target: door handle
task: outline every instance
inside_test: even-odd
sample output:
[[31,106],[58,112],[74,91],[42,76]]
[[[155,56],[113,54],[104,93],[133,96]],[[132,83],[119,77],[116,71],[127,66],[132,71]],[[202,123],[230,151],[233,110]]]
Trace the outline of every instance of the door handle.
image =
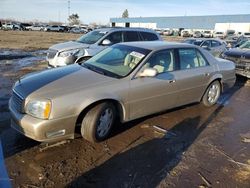
[[175,83],[177,81],[175,80],[168,80],[168,83]]

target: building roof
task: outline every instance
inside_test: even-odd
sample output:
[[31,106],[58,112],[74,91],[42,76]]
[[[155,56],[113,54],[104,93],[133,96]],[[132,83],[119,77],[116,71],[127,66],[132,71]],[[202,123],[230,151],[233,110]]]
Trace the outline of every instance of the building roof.
[[250,23],[250,14],[241,14],[239,15],[218,15],[196,16],[189,16],[167,17],[143,17],[121,18],[112,18],[111,17],[110,22],[121,23],[157,23],[157,28],[176,28],[203,29],[213,29],[216,23]]

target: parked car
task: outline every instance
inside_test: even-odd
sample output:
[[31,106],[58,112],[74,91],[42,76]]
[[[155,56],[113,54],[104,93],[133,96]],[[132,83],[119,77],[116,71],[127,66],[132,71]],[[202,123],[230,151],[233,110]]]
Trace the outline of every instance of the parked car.
[[163,35],[168,36],[172,36],[174,32],[173,31],[172,29],[167,29],[163,30]]
[[2,25],[2,29],[5,30],[21,30],[21,28],[19,24],[15,23],[3,23]]
[[31,24],[27,23],[21,23],[20,26],[22,30],[29,30],[29,27],[31,27]]
[[31,26],[27,26],[26,28],[30,31],[44,31],[44,26],[42,25],[33,25]]
[[50,47],[47,54],[48,66],[51,67],[56,67],[63,66],[74,63],[76,60],[85,59],[85,60],[93,56],[104,49],[113,44],[121,42],[132,41],[145,41],[162,40],[160,36],[155,31],[147,29],[139,28],[103,28],[101,29],[97,29],[87,34],[82,36],[75,41],[71,41],[57,44]]
[[48,26],[44,28],[44,31],[50,31],[59,32],[63,32],[65,28],[61,26],[57,25],[51,25],[53,26]]
[[195,31],[193,35],[194,38],[201,38],[203,36],[201,32],[199,31]]
[[207,30],[203,32],[203,37],[208,38],[212,38],[213,36],[212,32]]
[[156,31],[159,35],[163,35],[163,31],[165,30],[161,29],[155,29],[155,33]]
[[189,38],[189,39],[182,41],[185,43],[193,44],[201,47],[207,50],[213,55],[216,57],[219,57],[223,52],[227,50],[227,46],[226,42],[219,39],[213,39],[199,38],[197,39],[193,38]]
[[88,32],[87,30],[82,28],[76,27],[73,28],[69,30],[71,31],[68,32],[75,33],[79,33],[77,34],[81,33],[84,34]]
[[222,91],[233,86],[235,82],[235,67],[233,62],[223,59],[215,58],[208,52],[197,46],[179,43],[168,43],[161,41],[155,41],[153,42],[134,42],[117,44],[107,48],[82,64],[75,64],[68,66],[36,73],[23,77],[15,83],[13,90],[13,94],[9,102],[12,122],[11,126],[18,131],[26,136],[38,141],[52,141],[69,138],[74,138],[74,132],[77,124],[81,125],[81,135],[90,142],[101,141],[107,138],[112,128],[115,124],[115,120],[125,122],[169,109],[195,102],[201,102],[206,106],[213,106],[218,100]]
[[238,40],[239,37],[235,35],[233,36],[229,36],[224,39],[224,40],[227,44],[227,48],[233,48],[236,44]]
[[223,32],[218,31],[214,33],[213,36],[214,38],[218,38],[223,39],[225,38],[225,36],[224,32]]
[[187,30],[182,30],[181,32],[181,36],[184,37],[190,37],[191,35],[191,33]]
[[250,78],[250,42],[249,40],[247,41],[237,48],[233,48],[229,50],[224,52],[221,56],[222,58],[233,61],[235,63],[236,67],[236,74],[238,74],[244,76],[248,78]]
[[250,32],[244,32],[243,35],[245,37],[250,38]]

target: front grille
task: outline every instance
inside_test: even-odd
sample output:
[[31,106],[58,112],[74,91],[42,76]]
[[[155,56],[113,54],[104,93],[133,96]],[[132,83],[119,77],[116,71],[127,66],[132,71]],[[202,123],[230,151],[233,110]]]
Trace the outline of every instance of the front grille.
[[57,53],[57,50],[48,50],[47,55],[48,60],[49,59],[53,59]]
[[12,100],[12,104],[13,106],[18,112],[23,113],[23,111],[24,107],[23,109],[24,103],[24,98],[14,90],[13,91]]

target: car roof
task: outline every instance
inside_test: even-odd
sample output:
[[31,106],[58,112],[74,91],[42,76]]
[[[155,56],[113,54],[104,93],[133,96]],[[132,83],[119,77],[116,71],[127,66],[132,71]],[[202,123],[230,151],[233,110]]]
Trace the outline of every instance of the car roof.
[[105,32],[114,31],[142,31],[151,32],[155,33],[156,32],[151,29],[143,28],[138,28],[122,27],[108,27],[106,28],[101,28],[93,30],[95,31],[107,31]]
[[138,41],[136,42],[130,42],[118,43],[121,45],[126,45],[136,47],[142,48],[154,51],[155,50],[160,50],[170,48],[175,48],[180,47],[178,48],[192,47],[197,48],[197,46],[190,44],[181,43],[175,42],[157,41]]
[[198,41],[202,41],[213,40],[221,42],[223,42],[223,40],[216,38],[189,38],[186,40],[190,39]]

